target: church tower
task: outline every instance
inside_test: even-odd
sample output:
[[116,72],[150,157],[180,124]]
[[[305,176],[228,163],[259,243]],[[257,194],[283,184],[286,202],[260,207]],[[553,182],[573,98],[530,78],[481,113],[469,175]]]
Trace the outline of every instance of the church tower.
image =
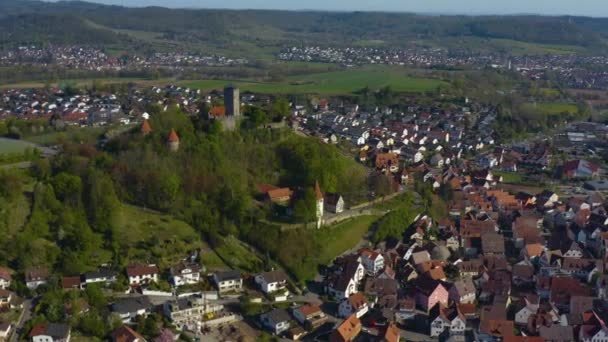
[[316,206],[317,228],[320,228],[323,223],[324,203],[324,197],[319,185],[318,181],[316,181],[315,186]]

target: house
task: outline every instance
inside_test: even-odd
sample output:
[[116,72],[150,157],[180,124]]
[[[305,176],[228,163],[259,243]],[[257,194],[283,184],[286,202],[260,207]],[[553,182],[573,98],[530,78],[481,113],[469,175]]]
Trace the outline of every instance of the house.
[[509,337],[514,336],[514,322],[502,319],[481,319],[480,325],[476,340],[485,342],[486,341],[499,341],[505,339]]
[[83,275],[83,285],[85,286],[89,284],[96,283],[100,283],[109,284],[115,282],[117,278],[116,272],[107,268],[100,268],[95,271],[85,272]]
[[302,325],[309,330],[313,330],[322,325],[326,322],[328,318],[318,305],[315,305],[307,303],[295,309],[293,309],[292,313],[295,319]]
[[389,171],[395,174],[399,169],[399,157],[397,154],[389,153],[377,153],[376,156],[375,165],[377,170],[384,171]]
[[457,303],[474,303],[476,299],[476,288],[471,277],[466,277],[456,281],[452,286],[449,291],[449,299]]
[[358,252],[361,258],[361,262],[363,265],[368,275],[375,275],[381,272],[384,268],[384,257],[379,252],[373,251],[369,249],[363,249]]
[[150,312],[152,308],[152,304],[147,296],[142,296],[140,297],[133,297],[123,298],[118,300],[111,305],[111,311],[116,314],[122,319],[123,323],[128,324],[134,322],[137,316],[147,316]]
[[574,341],[574,334],[572,326],[564,326],[553,324],[549,326],[541,326],[539,329],[539,335],[544,338],[546,342],[567,342]]
[[583,325],[580,327],[578,339],[581,342],[601,342],[608,341],[608,327],[600,325],[593,325]]
[[159,270],[157,266],[153,264],[147,265],[134,264],[127,266],[126,271],[128,279],[130,285],[139,285],[146,284],[149,282],[157,282],[158,278]]
[[569,178],[593,178],[598,176],[600,167],[597,164],[589,162],[585,160],[579,160],[572,160],[565,163],[562,170],[564,177]]
[[201,267],[199,264],[190,262],[183,261],[173,266],[170,270],[171,276],[171,281],[174,286],[180,286],[188,284],[197,284],[200,280],[200,275]]
[[290,328],[290,317],[287,311],[283,309],[275,309],[260,316],[260,320],[264,327],[266,328],[274,334],[278,335]]
[[238,292],[242,290],[243,281],[241,275],[240,271],[236,270],[231,270],[229,271],[218,272],[213,275],[213,279],[217,288],[220,294],[230,292]]
[[598,272],[601,274],[604,270],[604,265],[601,260],[581,258],[575,258],[567,257],[562,260],[561,272],[580,279],[587,282],[591,281],[592,276]]
[[584,286],[576,279],[568,277],[551,277],[550,294],[550,302],[559,309],[568,309],[570,304],[571,296],[588,296],[590,293],[590,289]]
[[5,267],[0,267],[0,289],[7,289],[11,284],[13,271]]
[[360,318],[368,312],[369,308],[367,299],[363,293],[358,292],[351,295],[347,298],[342,300],[339,306],[338,310],[339,316],[345,318],[350,316],[354,314],[358,318]]
[[400,340],[400,330],[397,325],[393,322],[390,322],[387,327],[386,331],[384,333],[383,339],[380,340],[380,342],[399,342]]
[[538,312],[539,308],[539,297],[535,295],[535,298],[527,298],[529,297],[524,298],[519,306],[519,310],[516,310],[515,314],[515,318],[514,323],[520,325],[527,325],[530,317]]
[[359,257],[355,258],[351,257],[344,261],[341,266],[341,271],[337,277],[329,278],[329,283],[327,287],[327,291],[330,295],[339,300],[347,298],[352,294],[356,292],[358,287],[365,275],[365,269]]
[[325,202],[324,200],[325,208],[326,210],[332,213],[337,213],[335,214],[342,213],[344,210],[344,205],[345,205],[343,197],[339,194],[333,193],[326,193],[325,196]]
[[41,285],[48,283],[49,274],[49,270],[47,268],[43,268],[37,267],[39,268],[33,268],[25,270],[25,276],[26,286],[30,289],[35,289]]
[[273,271],[261,273],[255,276],[255,282],[260,288],[263,292],[267,294],[282,290],[286,288],[288,279],[286,275],[283,271],[277,270]]
[[503,257],[505,254],[505,242],[503,236],[497,233],[493,232],[489,232],[481,234],[481,248],[484,256],[494,256]]
[[17,298],[15,294],[15,293],[12,292],[8,290],[0,289],[0,309],[9,309],[13,307],[14,303]]
[[437,337],[443,333],[447,329],[451,335],[463,335],[466,327],[466,319],[458,310],[456,306],[447,309],[440,304],[437,304],[431,311],[429,315],[430,327],[430,337]]
[[13,325],[9,322],[0,322],[0,341],[8,341],[8,339],[10,336],[13,330]]
[[32,342],[69,342],[71,332],[70,327],[64,324],[50,323],[44,323],[33,326],[30,332],[29,336]]
[[127,325],[123,325],[112,332],[110,335],[112,342],[146,342],[146,340],[137,332],[128,326]]
[[332,333],[329,340],[331,342],[350,342],[354,341],[356,337],[361,333],[362,327],[361,321],[355,315],[351,315],[351,316],[341,323]]
[[438,303],[447,306],[449,297],[449,294],[442,282],[437,280],[432,279],[426,276],[420,276],[413,281],[413,285],[415,290],[415,295],[416,305],[424,311],[428,311]]
[[81,289],[82,284],[81,281],[81,277],[79,276],[68,276],[66,277],[62,277],[61,284],[63,290],[70,290],[77,289],[77,290]]
[[163,306],[163,311],[165,315],[172,323],[176,327],[181,330],[187,330],[194,331],[197,327],[196,322],[201,322],[210,314],[214,314],[221,311],[224,307],[220,304],[209,303],[203,295],[191,295],[193,296],[178,297],[172,300],[165,302]]

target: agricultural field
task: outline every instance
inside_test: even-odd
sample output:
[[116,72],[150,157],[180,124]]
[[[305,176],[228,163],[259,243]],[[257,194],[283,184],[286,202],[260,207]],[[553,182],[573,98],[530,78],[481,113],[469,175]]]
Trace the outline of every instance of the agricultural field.
[[400,68],[359,68],[350,70],[320,73],[302,76],[292,76],[281,82],[260,82],[232,80],[212,80],[184,81],[182,85],[207,91],[221,88],[229,82],[239,86],[242,91],[249,91],[261,93],[282,94],[303,94],[338,95],[351,94],[365,87],[372,89],[379,89],[389,85],[395,92],[420,92],[433,91],[442,86],[449,86],[448,83],[440,80],[407,76]]

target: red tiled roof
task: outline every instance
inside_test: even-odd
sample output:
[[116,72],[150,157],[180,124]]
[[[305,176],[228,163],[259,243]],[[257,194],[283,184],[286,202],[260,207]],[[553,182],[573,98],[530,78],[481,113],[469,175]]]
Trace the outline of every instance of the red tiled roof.
[[148,275],[153,274],[157,274],[159,271],[157,266],[155,265],[129,265],[131,266],[127,266],[126,270],[127,274],[129,277],[136,276]]
[[172,129],[170,133],[168,138],[168,142],[179,142],[179,137],[174,129]]
[[141,132],[144,134],[148,134],[152,132],[152,129],[150,125],[148,120],[146,119],[142,122],[141,127]]

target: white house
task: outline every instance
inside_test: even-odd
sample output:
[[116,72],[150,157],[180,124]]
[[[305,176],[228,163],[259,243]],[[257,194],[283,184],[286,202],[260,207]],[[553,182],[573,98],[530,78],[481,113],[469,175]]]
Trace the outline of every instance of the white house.
[[237,292],[242,290],[243,281],[241,275],[241,273],[237,270],[229,270],[231,271],[218,272],[213,275],[213,278],[216,285],[220,294],[228,292]]
[[6,341],[11,333],[13,329],[13,327],[11,323],[9,322],[1,322],[0,325],[0,341]]
[[200,280],[200,274],[201,266],[196,263],[189,263],[184,261],[170,268],[171,276],[171,281],[174,286],[180,286],[188,284],[197,284]]
[[116,281],[117,277],[116,273],[109,269],[105,268],[101,268],[97,270],[84,273],[83,277],[85,285],[95,283],[105,283],[107,284]]
[[464,277],[464,278],[457,280],[449,290],[449,298],[454,301],[458,303],[474,303],[476,299],[476,288],[471,277]]
[[157,266],[153,264],[147,265],[140,265],[136,264],[127,266],[126,271],[130,285],[138,285],[145,284],[152,281],[157,282],[158,278],[159,270]]
[[0,289],[6,289],[11,286],[12,276],[13,271],[9,269],[4,267],[0,267]]
[[330,295],[339,300],[347,298],[351,295],[356,292],[358,287],[365,275],[365,269],[362,263],[358,260],[352,260],[345,265],[340,275],[333,280],[327,287],[327,291]]
[[430,315],[431,326],[430,335],[432,337],[437,337],[443,333],[447,329],[451,335],[463,335],[466,328],[466,318],[455,308],[446,309],[440,304],[433,308]]
[[369,307],[367,299],[363,293],[358,292],[351,295],[347,298],[342,300],[339,305],[338,312],[340,317],[344,318],[348,317],[354,313],[358,319],[359,318],[366,314],[369,310]]
[[286,310],[282,309],[275,309],[260,316],[260,319],[263,325],[274,334],[278,335],[290,328],[290,317]]
[[375,275],[381,272],[384,268],[384,257],[379,253],[375,251],[368,249],[362,249],[359,253],[361,257],[361,262],[363,265],[367,274],[371,275]]
[[49,276],[49,270],[45,268],[34,268],[26,270],[25,275],[26,286],[30,289],[35,289],[41,285],[46,284],[48,280]]
[[120,299],[115,302],[111,305],[111,311],[119,316],[123,322],[123,323],[128,324],[134,322],[138,316],[147,316],[150,312],[153,306],[148,297],[146,295],[141,297],[131,297]]
[[344,205],[345,205],[343,197],[341,195],[333,193],[326,193],[324,202],[325,206],[325,210],[326,210],[332,213],[340,213],[344,211]]
[[276,270],[273,271],[261,273],[255,276],[255,282],[260,288],[266,294],[275,292],[286,288],[288,279],[285,273],[281,271]]
[[48,323],[40,324],[33,327],[29,335],[32,341],[33,342],[70,342],[70,334],[71,334],[69,326],[64,324]]

